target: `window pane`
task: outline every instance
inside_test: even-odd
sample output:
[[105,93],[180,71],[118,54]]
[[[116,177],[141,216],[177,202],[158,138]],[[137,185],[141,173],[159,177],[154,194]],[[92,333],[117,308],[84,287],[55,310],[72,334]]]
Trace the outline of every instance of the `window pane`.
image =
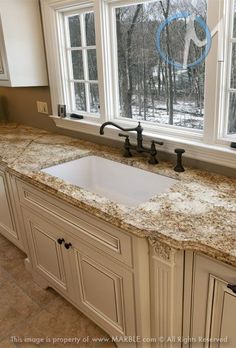
[[234,44],[236,43],[232,44],[232,58],[231,75],[231,88],[235,88],[236,90],[236,44]]
[[234,39],[236,36],[236,2],[235,0],[234,9],[234,21],[233,34]]
[[89,76],[89,80],[95,80],[95,82],[98,78],[97,73],[97,64],[96,51],[94,48],[93,50],[89,50],[87,51],[88,61]]
[[99,113],[99,94],[98,85],[96,84],[90,84],[90,108],[92,113]]
[[230,95],[229,112],[229,126],[228,133],[231,134],[235,134],[236,132],[236,93],[231,93]]
[[82,51],[73,51],[71,52],[72,56],[72,62],[73,74],[73,78],[78,80],[82,80],[84,79],[83,62],[82,55]]
[[80,23],[80,19],[79,15],[77,15],[68,18],[69,23],[69,27],[70,41],[71,47],[81,47],[81,36]]
[[85,84],[83,83],[75,83],[74,86],[75,95],[75,99],[76,109],[82,111],[86,111],[86,99],[85,88]]
[[94,13],[87,13],[85,16],[86,36],[87,46],[92,46],[96,45],[95,40],[95,26],[94,17]]
[[[166,19],[178,13],[187,13],[199,15],[206,19],[207,4],[205,0],[195,1],[195,8],[190,0],[164,0],[123,7],[116,9],[116,19],[118,58],[119,91],[120,99],[120,115],[123,117],[163,124],[168,124],[197,129],[203,129],[204,107],[204,97],[205,65],[204,61],[200,64],[186,68],[174,66],[163,59],[157,49],[156,38],[157,30]],[[169,53],[169,58],[182,65],[184,61],[184,53],[187,22],[185,18],[170,21],[162,32],[161,39],[162,50]],[[190,64],[202,57],[202,53],[205,47],[199,48],[192,42],[190,46],[187,63]],[[194,26],[197,37],[201,42],[207,38],[205,32],[195,19]],[[169,1],[170,5],[169,10],[167,5]]]

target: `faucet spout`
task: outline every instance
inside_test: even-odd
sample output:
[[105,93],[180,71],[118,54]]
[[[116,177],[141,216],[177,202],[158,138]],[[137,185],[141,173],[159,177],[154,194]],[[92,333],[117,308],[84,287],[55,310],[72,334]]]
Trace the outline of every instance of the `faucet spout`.
[[140,123],[140,121],[137,127],[131,128],[124,128],[115,123],[109,121],[104,123],[103,123],[100,128],[100,135],[103,135],[104,133],[104,128],[109,125],[113,126],[123,131],[127,132],[131,131],[135,131],[139,133],[139,132],[142,133],[143,129]]
[[104,128],[109,125],[111,125],[123,131],[125,131],[125,129],[118,125],[112,122],[108,122],[110,121],[103,123],[101,127],[100,128],[100,135],[103,135],[104,133]]

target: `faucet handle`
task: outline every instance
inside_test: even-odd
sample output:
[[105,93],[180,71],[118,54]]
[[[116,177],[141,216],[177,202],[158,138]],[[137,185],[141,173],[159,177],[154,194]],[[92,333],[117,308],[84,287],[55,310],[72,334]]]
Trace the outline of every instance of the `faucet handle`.
[[160,145],[164,145],[164,142],[160,141],[156,141],[152,140],[152,145],[156,145],[154,144]]
[[124,157],[129,158],[127,157],[132,157],[132,152],[131,154],[130,149],[131,145],[129,139],[129,135],[124,134],[120,133],[119,132],[119,137],[123,137],[125,138],[124,149]]
[[182,164],[182,155],[186,152],[184,151],[186,150],[177,148],[176,150],[175,148],[175,152],[177,155],[177,163],[174,169],[177,172],[184,172],[185,170]]
[[156,158],[157,153],[156,146],[155,147],[156,143],[158,145],[163,145],[164,143],[160,141],[156,141],[152,140],[151,145],[150,153],[149,164],[157,164],[159,163],[157,157]]
[[124,134],[120,133],[119,132],[119,137],[123,137],[127,139],[129,139],[129,135]]

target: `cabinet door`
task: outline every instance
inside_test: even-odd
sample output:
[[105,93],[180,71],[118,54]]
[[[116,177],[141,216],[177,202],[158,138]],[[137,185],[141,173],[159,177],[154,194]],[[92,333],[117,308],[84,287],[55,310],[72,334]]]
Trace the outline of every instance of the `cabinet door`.
[[0,19],[0,80],[8,80],[9,78],[8,74],[7,63],[5,47],[3,33],[2,29],[2,25],[1,16]]
[[14,224],[13,215],[11,209],[10,201],[8,193],[7,184],[4,173],[0,171],[0,223],[0,231],[7,237],[9,236],[11,240],[13,236],[14,239],[18,239],[17,233],[14,231],[16,230]]
[[234,315],[236,312],[236,295],[232,291],[227,288],[227,283],[223,280],[217,279],[212,277],[210,282],[213,284],[209,287],[213,289],[213,293],[209,293],[209,300],[213,299],[212,300],[212,307],[208,314],[211,315],[211,319],[209,321],[211,324],[209,332],[209,336],[214,339],[219,340],[219,344],[211,344],[210,347],[219,347],[236,348],[236,328],[235,324]]
[[73,288],[71,271],[68,260],[69,260],[68,253],[64,246],[63,239],[65,239],[64,233],[58,227],[47,222],[34,214],[23,209],[23,213],[26,231],[30,249],[30,257],[34,270],[40,274],[48,283],[48,285],[53,287],[73,299]]
[[233,268],[222,263],[200,255],[196,255],[194,259],[192,300],[190,332],[190,337],[195,339],[197,343],[192,343],[191,347],[204,348],[208,347],[215,348],[223,347],[232,348],[236,348],[236,334],[234,316],[236,308],[236,297],[232,291],[227,288],[227,284],[236,284],[236,269]]
[[135,336],[135,321],[134,296],[133,273],[128,269],[97,251],[89,245],[81,243],[77,243],[76,240],[72,241],[73,257],[71,261],[75,278],[75,291],[77,295],[77,302],[78,306],[84,313],[107,331],[110,335],[117,336],[126,335]]

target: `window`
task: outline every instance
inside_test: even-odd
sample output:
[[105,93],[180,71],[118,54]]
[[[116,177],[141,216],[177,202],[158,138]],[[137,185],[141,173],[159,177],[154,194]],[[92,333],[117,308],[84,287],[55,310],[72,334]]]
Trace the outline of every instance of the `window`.
[[[99,126],[106,121],[114,121],[124,127],[131,127],[141,120],[146,137],[163,139],[167,150],[171,152],[183,143],[189,157],[236,167],[235,150],[230,148],[231,142],[236,140],[236,0],[46,0],[41,0],[45,33],[53,111],[53,119],[59,127],[98,135]],[[57,104],[67,104],[68,116],[65,120],[57,117]],[[117,139],[117,131],[111,127],[106,129],[106,136]],[[84,120],[71,120],[69,116],[71,111],[84,116]]]
[[228,81],[229,84],[227,90],[228,112],[227,133],[228,135],[235,134],[236,134],[236,3],[234,0],[233,3],[233,12],[232,10],[233,15],[231,16],[230,35],[229,52],[231,52],[231,62],[229,62],[230,71],[229,74],[230,75]]
[[[188,67],[183,69],[183,65],[187,24],[187,20],[184,16],[184,12],[200,16],[206,21],[207,5],[206,0],[199,0],[194,7],[191,1],[172,1],[153,1],[115,8],[116,24],[116,37],[118,62],[119,100],[119,113],[121,117],[159,124],[166,124],[203,130],[204,117],[204,95],[205,63],[203,59],[201,64],[189,66],[201,56],[203,49],[191,44],[188,54]],[[160,38],[161,48],[171,59],[180,64],[171,64],[162,58],[157,49],[157,29],[167,18],[173,18],[162,30]],[[204,40],[206,35],[196,21],[196,34],[199,39]],[[172,17],[179,13],[183,13],[183,17]]]
[[67,94],[69,95],[68,102],[69,110],[75,112],[86,115],[87,114],[97,116],[99,115],[99,97],[98,80],[97,65],[96,46],[95,33],[94,12],[79,12],[81,13],[65,14],[65,21],[66,43],[68,74],[68,89]]

